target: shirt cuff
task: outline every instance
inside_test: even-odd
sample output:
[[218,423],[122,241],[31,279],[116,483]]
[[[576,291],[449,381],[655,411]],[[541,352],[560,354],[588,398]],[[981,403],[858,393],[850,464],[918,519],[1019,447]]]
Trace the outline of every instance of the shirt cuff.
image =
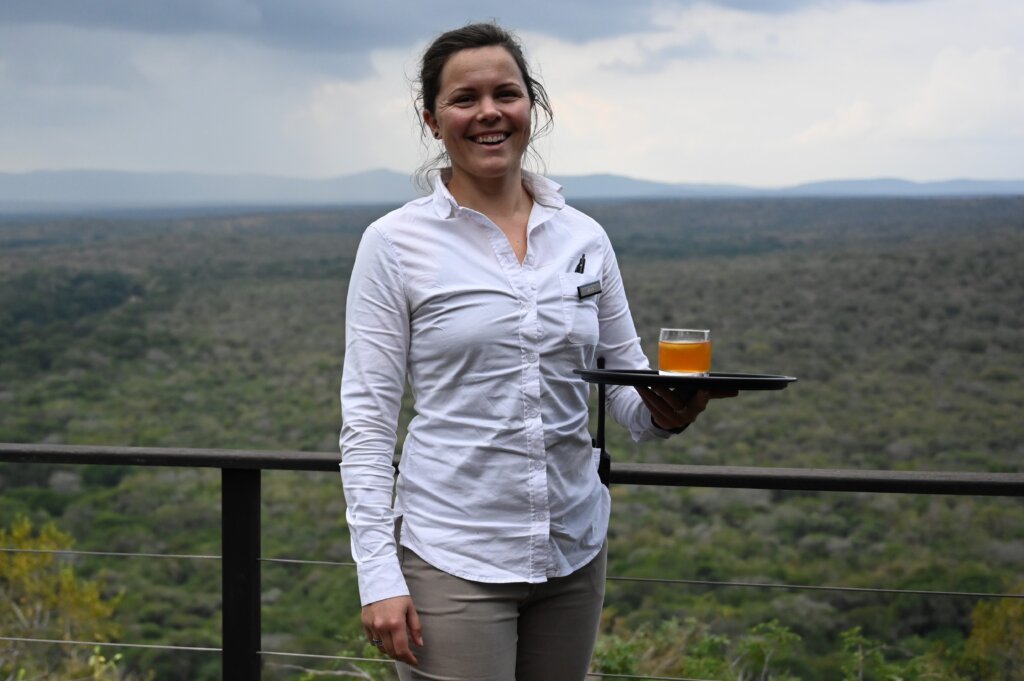
[[365,606],[378,601],[390,598],[409,595],[409,591],[406,583],[396,553],[382,558],[358,564],[357,571],[361,605]]

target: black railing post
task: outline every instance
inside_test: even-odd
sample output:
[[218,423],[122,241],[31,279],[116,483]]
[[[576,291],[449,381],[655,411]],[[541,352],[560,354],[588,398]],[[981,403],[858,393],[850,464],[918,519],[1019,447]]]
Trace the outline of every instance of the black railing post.
[[[610,487],[611,467],[611,461],[610,456],[606,449],[605,440],[605,415],[606,385],[603,383],[598,383],[598,420],[597,431],[598,433],[595,444],[600,450],[598,469],[600,481],[607,487]],[[604,369],[606,360],[602,357],[598,357],[596,363],[598,369]]]
[[258,681],[260,677],[261,616],[260,607],[260,518],[261,482],[259,469],[235,469],[223,468],[222,473],[222,596],[223,601],[222,646],[222,678],[226,681]]

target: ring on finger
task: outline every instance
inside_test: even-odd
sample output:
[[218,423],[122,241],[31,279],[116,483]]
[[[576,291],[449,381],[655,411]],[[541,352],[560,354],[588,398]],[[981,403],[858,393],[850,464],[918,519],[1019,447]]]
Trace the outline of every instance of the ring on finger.
[[379,648],[383,646],[383,640],[379,638],[374,638],[372,639],[371,640],[371,644]]

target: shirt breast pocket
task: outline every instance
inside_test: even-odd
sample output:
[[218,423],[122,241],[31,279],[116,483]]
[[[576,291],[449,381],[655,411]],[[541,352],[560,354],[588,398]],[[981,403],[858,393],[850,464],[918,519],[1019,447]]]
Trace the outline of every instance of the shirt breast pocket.
[[[573,273],[565,273],[560,275],[562,293],[561,300],[567,339],[573,345],[596,345],[599,337],[598,308],[598,301],[600,297],[600,282],[592,275]],[[584,293],[585,297],[581,298],[579,287],[586,287]],[[586,294],[596,288],[598,292]],[[595,287],[587,286],[595,283],[599,284]]]

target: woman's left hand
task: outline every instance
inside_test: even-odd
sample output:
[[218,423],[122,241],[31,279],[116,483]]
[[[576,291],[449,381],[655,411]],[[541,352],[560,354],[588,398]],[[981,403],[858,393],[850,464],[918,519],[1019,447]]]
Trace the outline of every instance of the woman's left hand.
[[734,397],[739,393],[734,390],[697,390],[687,398],[668,388],[637,386],[637,390],[645,404],[651,412],[653,424],[664,430],[675,431],[681,430],[693,423],[706,408],[709,400]]

